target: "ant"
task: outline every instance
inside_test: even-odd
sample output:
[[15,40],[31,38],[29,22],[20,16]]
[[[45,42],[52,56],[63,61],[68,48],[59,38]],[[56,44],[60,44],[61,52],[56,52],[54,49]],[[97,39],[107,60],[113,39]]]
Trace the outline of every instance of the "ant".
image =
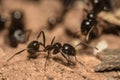
[[[46,58],[45,67],[46,68],[47,62],[50,57],[51,50],[54,55],[55,55],[59,53],[61,53],[61,54],[67,61],[67,65],[74,65],[74,63],[70,60],[72,56],[73,57],[74,57],[76,61],[80,63],[82,65],[84,64],[82,63],[81,62],[77,60],[76,53],[77,53],[76,48],[77,47],[82,44],[83,45],[93,48],[94,48],[96,47],[93,47],[81,42],[76,45],[75,47],[68,43],[64,43],[63,45],[59,42],[55,42],[54,44],[55,37],[55,35],[52,40],[50,45],[46,45],[44,50],[42,50],[48,53],[48,54]],[[96,49],[97,49],[98,48],[96,48]],[[45,70],[46,70],[47,69],[45,69]]]
[[[91,1],[93,5],[93,8],[91,12],[89,14],[88,12],[87,19],[83,20],[82,24],[81,22],[81,26],[80,29],[81,27],[81,32],[83,35],[87,35],[86,39],[88,40],[90,34],[93,29],[97,24],[98,23],[96,19],[97,18],[97,14],[100,12],[105,10],[105,8],[109,8],[110,6],[110,1],[108,0],[93,0]],[[108,1],[108,5],[107,3]]]
[[[18,45],[18,43],[24,43],[29,40],[28,39],[29,35],[30,37],[31,30],[25,30],[25,27],[23,19],[24,21],[24,15],[22,11],[16,10],[12,12],[11,13],[11,23],[9,29],[8,36],[9,42],[11,47],[17,47]],[[28,32],[28,36],[27,35]]]
[[0,15],[0,31],[1,31],[5,28],[6,18],[4,16]]
[[[43,31],[40,31],[40,32],[37,37],[36,40],[31,41],[28,45],[27,48],[20,51],[16,53],[7,60],[7,63],[9,61],[15,56],[23,52],[23,51],[27,50],[28,54],[29,52],[28,58],[36,59],[37,58],[39,54],[38,53],[43,51],[44,50],[39,50],[40,46],[46,47],[45,46],[45,35]],[[43,39],[43,43],[38,41],[38,40],[41,35],[42,33]]]

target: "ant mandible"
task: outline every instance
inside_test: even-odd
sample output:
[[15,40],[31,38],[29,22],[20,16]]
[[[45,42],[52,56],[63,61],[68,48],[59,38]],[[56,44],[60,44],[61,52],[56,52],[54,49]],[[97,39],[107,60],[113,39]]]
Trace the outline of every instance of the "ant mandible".
[[[46,47],[45,46],[45,35],[43,31],[41,31],[38,35],[36,39],[36,40],[31,41],[28,45],[27,48],[20,51],[16,53],[7,60],[7,63],[9,61],[15,56],[21,53],[26,50],[27,50],[28,54],[29,52],[28,58],[30,58],[34,59],[38,57],[40,51],[41,52],[44,50],[39,50],[40,46]],[[38,40],[41,35],[43,36],[43,43],[38,41]]]
[[[11,23],[9,29],[8,36],[9,42],[11,47],[17,47],[18,45],[18,43],[24,43],[28,41],[28,38],[30,36],[31,30],[25,30],[24,20],[23,22],[24,18],[24,16],[23,12],[19,10],[14,10],[16,11],[12,11],[11,14]],[[28,36],[27,35],[28,32]]]

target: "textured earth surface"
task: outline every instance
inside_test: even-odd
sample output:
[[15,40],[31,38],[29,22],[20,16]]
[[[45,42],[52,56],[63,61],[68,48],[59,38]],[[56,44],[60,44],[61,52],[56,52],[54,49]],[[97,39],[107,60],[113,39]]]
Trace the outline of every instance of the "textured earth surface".
[[[83,65],[79,64],[78,62],[74,61],[74,59],[73,57],[73,61],[77,65],[73,66],[66,66],[66,61],[60,54],[56,55],[52,55],[51,59],[47,62],[50,62],[47,64],[46,71],[44,70],[45,68],[44,64],[45,62],[45,58],[47,54],[46,52],[41,53],[37,59],[32,59],[28,60],[27,55],[28,55],[27,51],[24,52],[20,54],[13,58],[10,62],[6,62],[7,59],[15,53],[27,47],[27,43],[23,44],[21,44],[16,48],[12,48],[8,46],[9,45],[4,42],[4,36],[7,32],[7,30],[6,30],[0,33],[0,80],[120,80],[119,78],[120,75],[115,71],[108,72],[104,72],[98,73],[100,72],[94,72],[94,66],[98,65],[101,61],[96,57],[89,54],[92,54],[92,50],[91,53],[87,53],[87,51],[78,51],[77,53],[77,57],[79,61],[83,63]],[[27,29],[32,29],[32,31],[33,31],[31,35],[28,43],[32,40],[34,40],[41,29],[47,27],[47,19],[52,16],[57,16],[56,13],[57,12],[61,12],[62,8],[62,7],[58,1],[57,0],[53,0],[49,1],[50,0],[44,0],[41,2],[30,2],[22,0],[4,0],[3,10],[2,13],[9,18],[9,12],[12,10],[18,9],[22,10],[21,9],[25,12],[25,24]],[[79,27],[80,21],[82,18],[83,13],[80,11],[83,6],[82,3],[78,3],[81,4],[81,5],[74,10],[71,10],[66,17],[63,23],[59,24],[54,30],[50,31],[45,29],[46,39],[47,44],[49,44],[54,35],[55,37],[56,35],[56,40],[54,41],[59,41],[62,43],[68,42],[73,40],[75,40],[65,36],[64,31],[63,31],[65,26],[69,26],[72,30],[74,28],[71,26],[75,26],[74,29],[75,30],[79,30]],[[103,35],[98,39],[94,39],[96,40],[92,41],[91,45],[95,46],[97,43],[103,40],[107,42],[109,50],[110,49],[119,49],[120,47],[120,37],[112,35]],[[8,23],[9,25],[9,20]]]

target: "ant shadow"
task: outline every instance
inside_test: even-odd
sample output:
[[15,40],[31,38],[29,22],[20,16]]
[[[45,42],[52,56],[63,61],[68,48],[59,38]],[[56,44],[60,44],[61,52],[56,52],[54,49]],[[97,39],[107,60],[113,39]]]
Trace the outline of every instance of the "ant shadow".
[[59,57],[53,57],[52,59],[56,62],[63,65],[71,68],[76,66],[76,63],[72,61],[69,62],[71,63],[67,63],[66,61]]

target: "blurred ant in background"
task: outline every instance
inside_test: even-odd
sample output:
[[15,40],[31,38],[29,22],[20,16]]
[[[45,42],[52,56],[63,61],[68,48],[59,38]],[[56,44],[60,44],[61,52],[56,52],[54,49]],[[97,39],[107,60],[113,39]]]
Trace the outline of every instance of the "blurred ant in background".
[[6,18],[4,16],[0,15],[0,30],[1,32],[4,28],[5,29]]
[[[14,11],[12,11],[11,14],[11,23],[9,27],[8,37],[10,46],[13,47],[17,47],[18,45],[18,43],[24,43],[29,40],[28,39],[28,38],[31,32],[31,30],[25,30],[25,25],[23,19],[24,21],[24,15],[22,11],[16,10]],[[28,32],[28,37],[27,35]]]
[[[4,17],[1,13],[0,15],[0,30],[1,32],[4,28],[5,29],[6,17]],[[3,0],[0,0],[0,10],[3,14]]]
[[[9,61],[15,56],[21,53],[26,50],[27,50],[28,54],[29,54],[28,57],[29,58],[36,59],[39,55],[40,52],[43,52],[43,50],[39,50],[39,49],[41,46],[45,47],[45,35],[43,31],[40,31],[40,32],[37,37],[36,40],[31,41],[28,45],[27,48],[20,51],[16,53],[7,60],[7,63]],[[41,35],[43,36],[43,42],[39,42],[38,40]]]
[[57,24],[62,22],[63,21],[65,16],[69,9],[71,9],[73,5],[76,0],[60,0],[61,3],[63,7],[63,10],[61,14],[59,14],[61,15],[56,18],[55,17],[51,17],[48,19],[48,23],[49,29],[50,30],[54,29]]
[[[91,2],[93,6],[93,8],[89,14],[88,12],[87,19],[83,20],[83,21],[80,28],[81,28],[81,32],[83,35],[87,35],[86,38],[88,41],[89,37],[89,36],[91,32],[93,29],[94,28],[96,27],[97,23],[98,23],[96,19],[99,12],[100,14],[101,11],[105,11],[109,9],[112,9],[111,5],[109,0],[92,0]],[[91,35],[92,35],[92,34],[91,33]],[[92,37],[91,36],[91,38],[92,38]]]

